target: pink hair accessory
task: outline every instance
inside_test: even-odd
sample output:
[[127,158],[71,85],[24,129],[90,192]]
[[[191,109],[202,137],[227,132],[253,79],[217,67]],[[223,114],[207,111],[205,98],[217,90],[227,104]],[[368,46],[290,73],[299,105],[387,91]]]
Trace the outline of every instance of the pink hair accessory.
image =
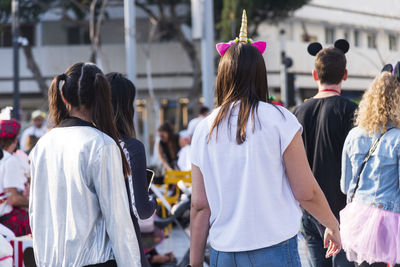
[[233,44],[237,43],[233,40],[227,43],[220,43],[216,44],[216,48],[218,52],[221,55],[219,56],[223,56],[228,48],[230,48]]
[[247,43],[251,44],[258,49],[262,55],[265,51],[267,45],[266,42],[262,41],[255,41],[255,42],[251,39],[247,37],[247,17],[246,12],[247,11],[243,10],[242,21],[239,37],[234,40],[232,40],[227,43],[217,43],[216,48],[221,57],[222,56],[223,56],[227,50],[228,49],[233,45],[239,42]]
[[265,52],[267,44],[265,41],[257,41],[250,43],[257,48],[262,55]]
[[[228,49],[233,45],[238,42],[237,39],[236,40],[232,40],[227,43],[220,43],[216,44],[216,49],[221,57],[222,56],[223,56],[227,50]],[[253,41],[249,39],[249,43],[251,44],[258,49],[261,54],[262,54],[265,52],[267,44],[265,41]]]

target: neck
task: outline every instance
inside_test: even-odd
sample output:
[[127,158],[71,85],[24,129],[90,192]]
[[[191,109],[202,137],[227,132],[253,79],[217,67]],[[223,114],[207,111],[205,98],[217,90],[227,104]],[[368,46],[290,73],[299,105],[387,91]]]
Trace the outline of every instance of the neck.
[[86,109],[81,107],[79,108],[77,108],[73,107],[69,113],[70,116],[79,118],[86,121],[91,122],[92,122],[92,119],[91,112]]
[[6,148],[4,148],[4,150],[11,154],[13,154],[14,150],[15,150],[15,146],[11,145]]
[[336,84],[332,85],[326,84],[319,84],[318,89],[318,93],[313,97],[316,98],[323,98],[332,96],[341,95],[341,84]]

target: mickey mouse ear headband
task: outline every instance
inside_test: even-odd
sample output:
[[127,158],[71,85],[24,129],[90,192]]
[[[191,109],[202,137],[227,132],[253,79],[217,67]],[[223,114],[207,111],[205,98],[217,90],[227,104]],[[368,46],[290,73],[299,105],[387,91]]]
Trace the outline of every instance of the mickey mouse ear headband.
[[262,41],[254,41],[251,39],[247,37],[247,17],[246,12],[247,11],[243,10],[242,21],[239,37],[226,43],[217,43],[216,48],[221,57],[222,56],[223,56],[227,50],[229,48],[233,45],[240,42],[244,43],[248,43],[252,45],[258,49],[261,54],[263,54],[266,48],[266,42]]
[[[336,41],[335,40],[334,47],[342,51],[344,54],[348,52],[349,50],[350,45],[349,44],[346,40],[342,39],[340,39]],[[318,52],[322,50],[323,48],[321,44],[317,42],[315,42],[310,44],[309,45],[307,49],[307,50],[310,55],[315,56],[319,53]]]
[[382,68],[381,73],[386,72],[388,72],[395,76],[400,83],[400,62],[397,62],[397,63],[393,69],[393,64],[387,64]]

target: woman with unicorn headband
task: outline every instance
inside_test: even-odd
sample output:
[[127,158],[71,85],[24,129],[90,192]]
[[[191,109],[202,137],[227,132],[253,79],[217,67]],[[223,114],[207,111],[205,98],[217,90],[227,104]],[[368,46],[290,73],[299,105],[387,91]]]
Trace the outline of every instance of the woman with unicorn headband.
[[337,254],[341,248],[341,243],[338,223],[310,169],[306,156],[301,136],[302,128],[296,118],[285,108],[273,105],[267,103],[268,95],[266,68],[262,54],[266,47],[266,42],[255,42],[247,37],[247,18],[244,10],[239,38],[227,43],[217,44],[217,50],[222,57],[219,64],[216,84],[217,108],[198,125],[193,137],[191,155],[193,192],[192,197],[190,262],[193,267],[202,266],[207,235],[211,245],[210,266],[301,266],[297,248],[297,234],[300,229],[301,211],[300,206],[317,218],[326,228],[324,243],[327,248],[327,257]]

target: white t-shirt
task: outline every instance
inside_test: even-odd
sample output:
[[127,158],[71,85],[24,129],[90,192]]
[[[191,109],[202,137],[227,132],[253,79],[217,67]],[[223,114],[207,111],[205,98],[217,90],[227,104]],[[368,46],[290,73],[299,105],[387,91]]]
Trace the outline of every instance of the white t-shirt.
[[191,169],[190,150],[190,145],[187,145],[180,149],[180,150],[178,153],[178,159],[177,163],[178,167],[181,171],[190,171]]
[[255,122],[255,129],[253,133],[251,119],[247,120],[247,140],[239,146],[236,142],[237,107],[231,119],[231,128],[228,130],[227,119],[221,123],[218,130],[218,136],[216,140],[216,130],[213,131],[212,138],[208,143],[208,136],[211,126],[219,112],[219,108],[215,110],[197,126],[191,145],[191,159],[193,164],[199,167],[203,175],[208,202],[211,210],[209,238],[212,247],[217,250],[229,252],[254,250],[274,245],[284,241],[296,235],[300,229],[301,211],[298,203],[294,197],[286,175],[283,159],[283,154],[297,132],[303,129],[293,114],[283,108],[260,102],[258,108],[258,118]]
[[[25,190],[25,183],[27,179],[24,174],[24,170],[18,158],[17,158],[6,151],[3,151],[4,155],[3,159],[0,160],[0,194],[4,192],[8,188],[15,188],[19,191]],[[0,216],[8,213],[12,211],[12,206],[5,201],[0,200]]]
[[195,117],[197,118],[193,118],[189,123],[188,126],[187,131],[189,135],[193,135],[195,131],[195,130],[198,125],[204,118],[205,117]]

